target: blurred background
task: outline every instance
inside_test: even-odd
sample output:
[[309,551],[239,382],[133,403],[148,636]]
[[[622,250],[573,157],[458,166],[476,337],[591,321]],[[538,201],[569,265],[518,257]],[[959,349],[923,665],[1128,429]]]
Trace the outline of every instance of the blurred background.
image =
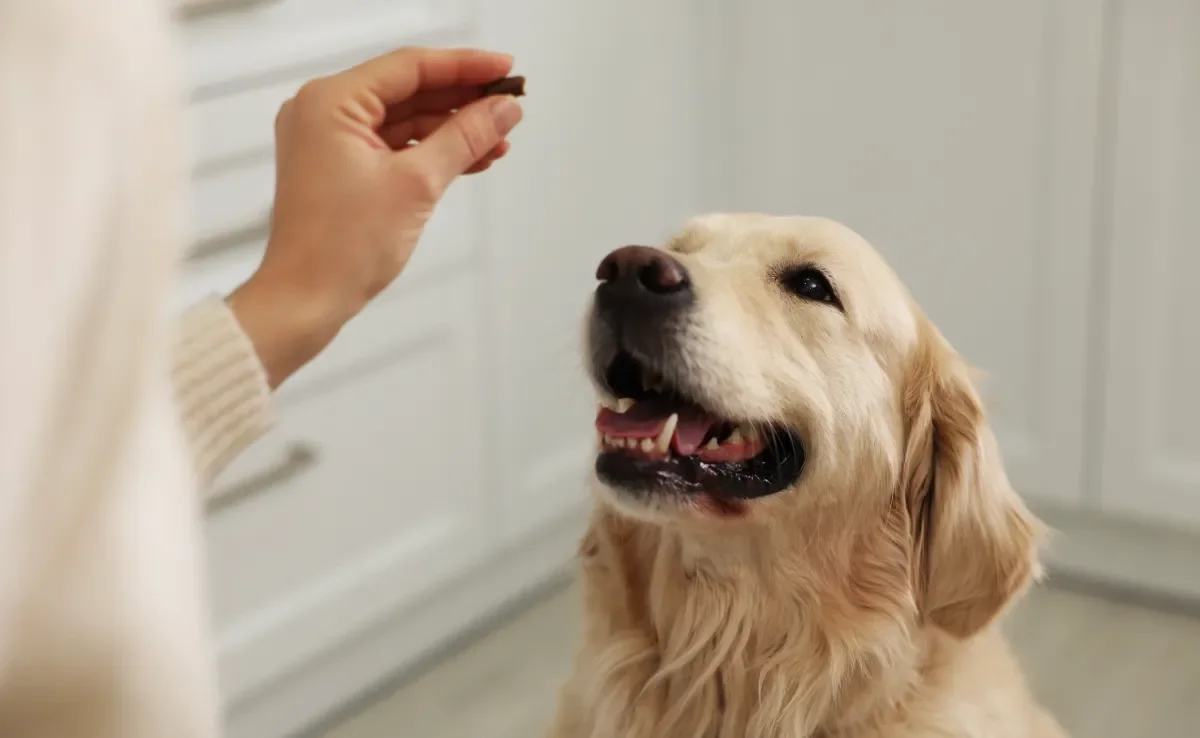
[[194,220],[178,304],[236,285],[259,260],[273,185],[272,122],[276,109],[304,81],[400,45],[481,45],[513,53],[530,91],[512,154],[485,176],[455,184],[405,276],[281,393],[279,426],[222,477],[208,520],[212,584],[232,736],[515,738],[540,735],[572,656],[579,617],[569,561],[584,518],[593,408],[579,368],[577,326],[598,259],[618,244],[659,242],[691,214],[738,209],[830,215],[858,229],[882,251],[953,343],[988,375],[984,386],[1015,485],[1059,532],[1050,555],[1051,578],[1007,623],[1036,691],[1075,736],[1195,737],[1200,720],[1200,346],[1200,290],[1200,47],[1200,4],[1186,0],[838,0],[186,0],[181,22],[186,43],[194,142]]

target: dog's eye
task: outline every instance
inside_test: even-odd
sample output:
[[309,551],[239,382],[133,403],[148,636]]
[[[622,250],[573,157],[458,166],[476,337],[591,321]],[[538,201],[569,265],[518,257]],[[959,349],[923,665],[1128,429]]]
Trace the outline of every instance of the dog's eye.
[[812,267],[803,267],[784,272],[781,278],[782,285],[791,293],[803,299],[831,304],[841,309],[840,302],[829,281],[821,271]]

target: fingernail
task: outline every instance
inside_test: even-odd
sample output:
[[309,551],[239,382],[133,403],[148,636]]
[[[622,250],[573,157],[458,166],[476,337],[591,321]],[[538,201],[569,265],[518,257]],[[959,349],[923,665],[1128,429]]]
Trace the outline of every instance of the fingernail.
[[512,130],[522,118],[523,112],[521,106],[513,96],[502,96],[497,98],[491,103],[490,111],[499,132],[503,135]]

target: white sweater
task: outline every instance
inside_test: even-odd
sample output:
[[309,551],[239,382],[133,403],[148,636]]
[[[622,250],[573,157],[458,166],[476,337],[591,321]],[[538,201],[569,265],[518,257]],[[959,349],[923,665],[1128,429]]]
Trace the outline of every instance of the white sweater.
[[33,738],[210,738],[220,731],[204,581],[198,478],[206,479],[269,425],[269,392],[252,348],[221,301],[200,304],[173,330],[166,309],[181,241],[186,129],[171,37],[169,0],[0,0],[0,736]]

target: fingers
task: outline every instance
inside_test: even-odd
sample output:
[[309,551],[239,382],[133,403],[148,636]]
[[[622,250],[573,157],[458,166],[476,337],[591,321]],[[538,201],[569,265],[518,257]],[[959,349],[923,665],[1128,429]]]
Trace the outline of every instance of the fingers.
[[521,106],[512,97],[500,96],[478,100],[460,109],[426,135],[420,143],[404,154],[429,177],[437,191],[443,191],[454,179],[481,164],[505,139],[507,135],[520,121],[522,114]]
[[425,90],[416,93],[408,99],[391,106],[387,110],[385,125],[406,119],[413,115],[423,113],[449,113],[482,97],[482,87],[478,85]]
[[505,76],[512,70],[513,58],[505,54],[474,49],[434,49],[411,47],[400,49],[364,62],[343,73],[346,81],[370,90],[386,106],[394,106],[407,100],[419,91],[482,85]]
[[[385,126],[380,132],[381,137],[390,149],[396,151],[401,151],[413,148],[435,131],[451,117],[450,113],[418,115],[403,121]],[[486,170],[493,163],[507,154],[511,147],[510,141],[502,140],[478,162],[463,173],[468,174],[475,174]]]
[[[416,115],[402,121],[385,125],[378,133],[390,149],[397,150],[402,149],[414,142],[422,141],[444,124],[452,117],[452,113],[433,113]],[[506,147],[510,144],[505,140],[500,143]]]
[[510,141],[505,140],[492,149],[484,158],[466,171],[465,174],[476,174],[487,170],[494,163],[508,153],[511,147]]
[[397,122],[387,124],[379,130],[379,135],[388,146],[394,150],[399,150],[405,147],[412,141],[422,141],[450,118],[452,113],[433,113],[419,114]]

